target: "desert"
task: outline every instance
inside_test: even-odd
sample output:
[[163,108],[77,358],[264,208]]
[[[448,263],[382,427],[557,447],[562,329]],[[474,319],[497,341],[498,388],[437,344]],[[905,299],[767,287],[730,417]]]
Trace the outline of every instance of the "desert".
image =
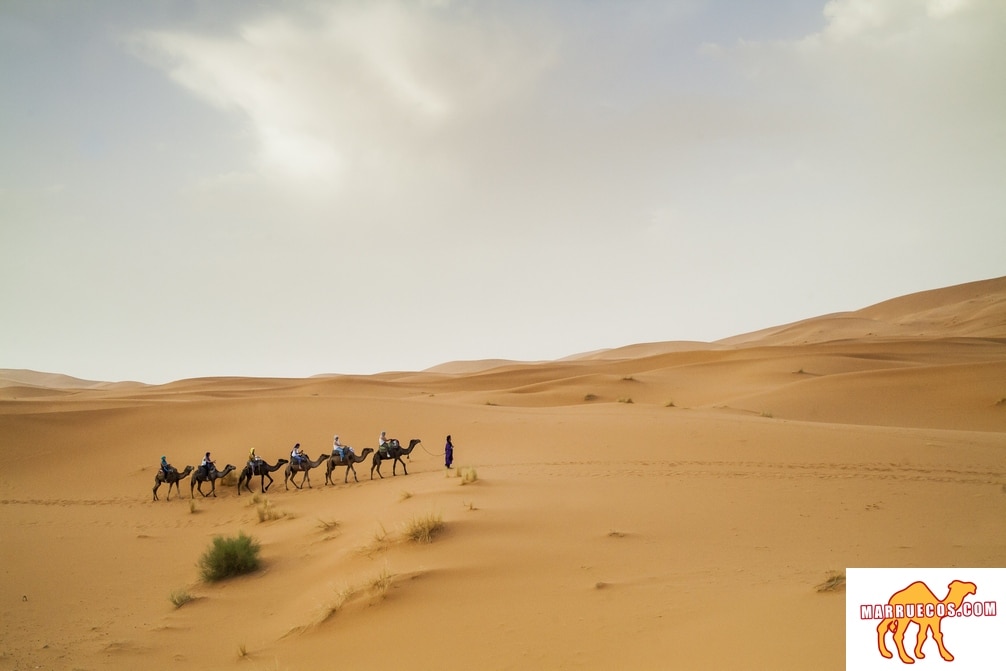
[[[852,312],[820,316],[713,343],[642,343],[545,362],[457,361],[423,371],[302,378],[199,378],[156,385],[78,380],[55,373],[0,370],[0,669],[387,669],[843,669],[845,648],[843,592],[821,586],[849,567],[1006,567],[1006,276],[904,296]],[[161,454],[181,470],[210,451],[219,466],[244,467],[250,447],[273,465],[298,442],[313,460],[329,453],[335,433],[358,451],[374,447],[382,429],[401,440],[420,439],[407,460],[372,473],[370,457],[326,483],[324,462],[310,472],[310,486],[286,483],[281,468],[264,494],[257,476],[239,496],[233,475],[216,483],[216,497],[193,494],[187,477],[176,491],[151,493]],[[197,563],[214,539],[241,533],[260,543],[261,567],[248,574],[213,583],[202,581]],[[443,525],[428,544],[408,539],[410,524],[433,517]],[[455,443],[454,467],[446,470],[442,454],[448,433]]]

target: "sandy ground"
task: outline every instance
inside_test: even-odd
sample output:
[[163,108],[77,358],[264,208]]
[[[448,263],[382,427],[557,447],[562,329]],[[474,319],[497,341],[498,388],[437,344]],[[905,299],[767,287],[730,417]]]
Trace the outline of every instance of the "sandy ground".
[[[854,566],[1006,566],[1006,277],[897,299],[858,312],[826,316],[717,343],[652,343],[543,363],[460,362],[424,372],[300,379],[197,379],[156,386],[92,383],[51,375],[6,370],[0,392],[0,669],[312,669],[321,667],[443,669],[844,669],[844,594],[816,590],[831,572]],[[374,446],[381,429],[403,440],[423,440],[394,477],[388,462],[372,481],[369,458],[345,484],[341,468],[326,486],[324,464],[311,471],[311,488],[285,487],[282,468],[266,496],[219,484],[216,497],[191,496],[188,479],[167,501],[165,485],[152,502],[152,482],[162,453],[181,468],[211,449],[219,464],[244,465],[249,446],[273,463],[299,441],[312,458],[328,452],[334,432],[359,450]],[[261,544],[262,569],[215,585],[201,582],[196,562],[217,535],[249,534]],[[405,539],[408,523],[431,516],[443,519],[444,531],[427,545]],[[455,469],[445,470],[441,452],[448,432],[456,444]],[[174,591],[194,598],[177,609],[170,598]]]

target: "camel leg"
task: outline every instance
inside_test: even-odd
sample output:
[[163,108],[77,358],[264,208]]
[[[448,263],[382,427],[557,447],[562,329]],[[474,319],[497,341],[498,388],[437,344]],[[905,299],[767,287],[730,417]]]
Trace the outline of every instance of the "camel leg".
[[372,464],[370,475],[370,478],[373,479],[373,475],[375,470],[376,469],[379,476],[383,479],[383,475],[381,474],[380,467],[381,460],[377,458]]
[[157,494],[158,489],[160,485],[160,481],[155,481],[155,484],[152,491],[153,495],[153,501],[155,501],[159,500]]
[[894,640],[898,650],[899,657],[904,664],[912,664],[916,661],[907,655],[904,645],[904,638],[907,632],[906,631],[908,625],[912,621],[909,619],[899,619],[898,621],[897,628],[894,634]]
[[[885,637],[894,621],[886,619],[877,626],[878,640],[878,647],[880,654],[885,658],[890,660],[893,656],[892,654],[888,649],[885,642]],[[895,636],[898,634],[895,630]]]
[[938,646],[941,657],[946,661],[950,662],[954,660],[954,657],[946,648],[943,641],[943,637],[939,620],[938,619],[935,626],[931,628],[933,633],[933,637]]
[[914,651],[916,659],[924,659],[925,655],[922,649],[927,637],[928,632],[932,630],[931,626],[920,621]]

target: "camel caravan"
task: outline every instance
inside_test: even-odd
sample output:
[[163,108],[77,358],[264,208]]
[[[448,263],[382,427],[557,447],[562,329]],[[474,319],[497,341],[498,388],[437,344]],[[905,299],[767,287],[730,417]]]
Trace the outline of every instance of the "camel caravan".
[[[311,486],[310,471],[325,463],[325,485],[335,485],[332,475],[337,468],[345,467],[344,483],[348,483],[348,477],[351,471],[355,482],[359,482],[354,465],[364,462],[372,453],[370,477],[373,481],[375,471],[382,480],[381,462],[392,461],[392,476],[397,475],[397,467],[400,463],[404,474],[408,474],[404,458],[411,459],[410,454],[422,440],[418,439],[410,440],[408,447],[403,447],[397,439],[387,438],[385,432],[381,432],[378,448],[364,448],[360,455],[350,446],[341,444],[338,434],[334,438],[332,451],[313,460],[303,452],[299,443],[295,444],[288,458],[280,458],[272,465],[256,454],[255,448],[251,448],[246,465],[241,469],[237,482],[237,494],[241,494],[242,487],[251,493],[251,483],[257,475],[261,492],[265,493],[274,482],[271,474],[284,467],[284,487],[288,490],[291,483],[298,489]],[[159,501],[158,490],[163,483],[168,485],[166,500],[170,500],[171,489],[175,489],[178,497],[182,497],[180,482],[189,477],[191,499],[197,490],[203,497],[216,497],[216,482],[238,468],[230,463],[222,469],[218,469],[210,452],[206,452],[198,468],[188,465],[180,471],[168,463],[166,456],[161,456],[161,463],[156,474],[152,492],[154,501]],[[203,490],[204,483],[209,485],[208,491]]]

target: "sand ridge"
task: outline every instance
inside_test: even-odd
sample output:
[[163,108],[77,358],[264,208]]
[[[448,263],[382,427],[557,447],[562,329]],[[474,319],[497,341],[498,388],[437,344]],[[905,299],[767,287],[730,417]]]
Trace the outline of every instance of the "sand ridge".
[[[83,668],[297,669],[339,664],[351,668],[835,668],[844,668],[844,596],[815,591],[830,572],[849,566],[1003,566],[1006,555],[1006,277],[897,299],[839,317],[828,316],[721,343],[645,344],[546,362],[485,362],[368,376],[322,375],[306,379],[201,378],[162,385],[110,384],[10,371],[0,373],[0,532],[0,669]],[[370,461],[355,466],[360,480],[324,485],[324,464],[311,472],[312,488],[285,487],[282,468],[266,496],[219,483],[217,498],[191,497],[187,480],[170,500],[152,501],[151,488],[161,453],[181,469],[210,449],[220,464],[242,465],[251,446],[272,464],[299,441],[313,458],[329,449],[334,432],[358,449],[374,445],[381,429],[403,440],[422,438],[403,474],[370,479]],[[262,570],[212,586],[200,581],[195,563],[215,535],[251,534],[262,545]],[[402,538],[409,521],[428,515],[441,516],[445,532],[426,546]],[[445,471],[441,457],[446,433],[455,437],[457,469]],[[798,635],[775,638],[749,623],[754,618]],[[177,609],[168,597],[180,589],[194,598]],[[474,467],[478,480],[465,485],[458,474]],[[730,646],[714,643],[730,631]]]

